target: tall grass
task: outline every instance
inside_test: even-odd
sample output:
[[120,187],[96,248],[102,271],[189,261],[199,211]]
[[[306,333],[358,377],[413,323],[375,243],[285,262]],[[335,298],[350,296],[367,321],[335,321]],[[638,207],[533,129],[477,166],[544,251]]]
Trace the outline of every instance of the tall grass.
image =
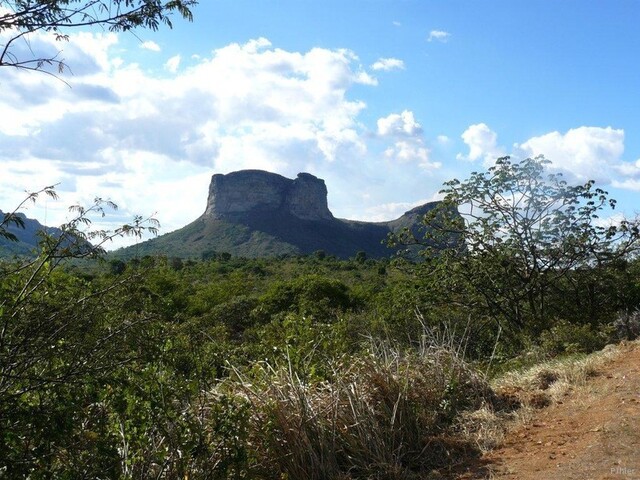
[[265,363],[257,367],[251,380],[239,374],[232,388],[251,403],[249,443],[253,462],[250,468],[252,478],[276,478],[320,480],[331,479],[403,479],[418,478],[433,469],[450,465],[474,448],[454,433],[455,419],[460,411],[478,408],[492,398],[492,392],[486,383],[451,349],[424,347],[419,354],[403,354],[385,347],[376,347],[369,355],[334,365],[330,379],[312,383],[306,381],[290,368],[276,368]]
[[429,477],[434,469],[442,472],[465,464],[470,457],[498,446],[508,431],[530,420],[536,408],[563,397],[569,390],[577,389],[605,363],[623,352],[622,347],[611,347],[595,355],[558,359],[494,378],[491,384],[459,357],[463,347],[435,335],[425,335],[420,348],[408,354],[380,344],[372,344],[369,353],[337,362],[328,369],[330,373],[322,380],[296,372],[292,362],[279,366],[262,363],[245,373],[236,371],[211,391],[179,407],[181,422],[176,418],[150,432],[145,445],[131,445],[131,478],[193,478],[278,480],[345,480],[368,479],[409,480]]

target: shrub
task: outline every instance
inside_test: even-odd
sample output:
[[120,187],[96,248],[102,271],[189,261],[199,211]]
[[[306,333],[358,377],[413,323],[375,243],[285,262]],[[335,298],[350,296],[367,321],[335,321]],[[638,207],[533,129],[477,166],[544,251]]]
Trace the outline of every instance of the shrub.
[[601,349],[606,345],[608,335],[603,331],[595,330],[590,324],[579,325],[568,322],[564,320],[560,320],[551,328],[541,333],[540,340],[540,345],[543,353],[549,356],[555,356],[563,354],[588,353]]
[[494,398],[489,386],[452,352],[442,349],[429,349],[420,354],[405,355],[381,347],[373,354],[335,365],[332,377],[325,381],[310,383],[302,380],[292,368],[276,369],[266,364],[256,367],[253,379],[241,378],[239,395],[252,403],[249,439],[254,465],[250,478],[327,479],[386,478],[393,479],[419,478],[431,469],[444,466],[472,446],[454,437],[455,418],[461,411],[477,408]]
[[628,312],[619,314],[613,324],[614,333],[617,340],[636,340],[640,335],[640,310],[635,310],[629,314]]

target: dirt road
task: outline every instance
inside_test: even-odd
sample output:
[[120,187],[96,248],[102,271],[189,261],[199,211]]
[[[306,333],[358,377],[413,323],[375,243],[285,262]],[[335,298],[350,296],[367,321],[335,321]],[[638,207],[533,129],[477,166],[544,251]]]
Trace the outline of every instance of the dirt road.
[[601,479],[640,480],[640,346],[637,342],[621,346],[622,352],[613,360],[599,368],[597,374],[583,386],[569,393],[556,403],[536,412],[533,419],[509,434],[501,447],[484,456],[471,471],[459,478],[470,479],[487,478],[529,480],[573,479],[578,480]]

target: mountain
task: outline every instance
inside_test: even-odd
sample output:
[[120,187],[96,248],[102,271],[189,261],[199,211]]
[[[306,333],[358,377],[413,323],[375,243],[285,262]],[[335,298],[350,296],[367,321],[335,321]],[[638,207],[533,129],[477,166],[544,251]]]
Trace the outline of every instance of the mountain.
[[[45,226],[36,220],[28,218],[22,213],[16,213],[15,216],[22,220],[24,228],[18,226],[11,222],[4,226],[6,231],[16,236],[18,241],[13,241],[0,236],[0,258],[19,256],[31,256],[38,245],[40,238],[37,232],[45,232],[51,235],[58,236],[63,233],[59,228]],[[4,214],[0,209],[0,218],[4,218]]]
[[212,175],[205,211],[199,218],[181,229],[112,253],[116,257],[124,258],[158,254],[186,258],[206,258],[216,253],[226,252],[236,256],[257,257],[290,254],[308,254],[320,250],[341,258],[353,257],[358,251],[364,251],[368,257],[376,258],[387,257],[394,252],[385,245],[388,234],[406,227],[416,227],[425,213],[437,206],[438,202],[431,202],[409,211],[395,221],[375,223],[338,219],[329,211],[327,201],[327,189],[324,181],[308,173],[299,173],[296,179],[290,179],[277,174],[259,170],[244,170],[224,175],[220,174]]

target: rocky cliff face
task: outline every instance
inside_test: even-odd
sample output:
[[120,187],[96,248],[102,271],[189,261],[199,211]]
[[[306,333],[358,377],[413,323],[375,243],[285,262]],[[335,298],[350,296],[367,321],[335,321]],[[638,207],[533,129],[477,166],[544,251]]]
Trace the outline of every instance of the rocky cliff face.
[[308,173],[301,173],[293,180],[273,173],[257,170],[244,170],[225,175],[219,174],[213,175],[210,185],[208,198],[204,218],[221,219],[230,218],[238,214],[264,212],[285,212],[304,220],[327,220],[334,219],[327,205],[327,189],[324,181]]
[[372,223],[334,218],[328,208],[326,187],[324,181],[306,173],[300,173],[295,180],[261,170],[244,170],[225,175],[217,174],[212,177],[205,213],[191,223],[180,229],[121,251],[121,257],[158,254],[188,258],[211,258],[212,252],[224,252],[239,256],[250,257],[309,254],[319,250],[341,258],[350,258],[361,252],[372,258],[383,258],[394,254],[394,250],[388,248],[386,240],[389,234],[408,228],[420,235],[423,215],[437,206],[438,202],[429,203],[411,210],[394,221]]

